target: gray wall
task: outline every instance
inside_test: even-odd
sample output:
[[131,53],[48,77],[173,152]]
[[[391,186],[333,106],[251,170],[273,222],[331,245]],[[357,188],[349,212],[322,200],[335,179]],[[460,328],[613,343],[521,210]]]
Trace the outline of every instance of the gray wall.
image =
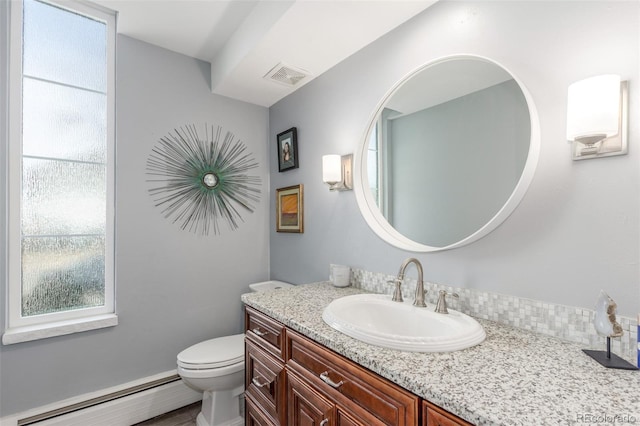
[[[535,176],[526,196],[511,216],[492,233],[471,245],[449,251],[418,255],[424,266],[427,281],[520,296],[570,305],[592,307],[602,287],[619,303],[619,314],[634,315],[640,310],[639,261],[639,125],[638,113],[640,4],[636,2],[439,2],[417,17],[360,51],[270,109],[271,145],[277,132],[296,125],[299,131],[300,169],[278,174],[273,154],[271,160],[271,188],[301,183],[305,185],[305,234],[270,234],[272,278],[299,283],[326,279],[329,263],[341,263],[376,272],[395,274],[403,259],[414,254],[387,245],[370,230],[360,214],[353,192],[330,193],[321,180],[321,155],[331,153],[354,153],[358,148],[376,106],[396,81],[425,63],[450,54],[475,54],[493,59],[515,74],[529,90],[540,114],[541,152]],[[630,155],[572,163],[569,145],[565,142],[567,88],[570,83],[593,75],[616,72],[631,83]]]
[[[209,338],[241,332],[243,321],[240,294],[248,291],[248,283],[268,279],[268,109],[211,94],[208,83],[210,70],[208,64],[125,37],[119,37],[117,49],[117,145],[116,272],[118,327],[0,347],[0,414],[5,415],[173,369],[177,353],[188,346]],[[145,169],[147,158],[158,139],[177,127],[187,124],[205,125],[220,125],[243,140],[261,166],[253,172],[262,178],[262,198],[255,212],[243,214],[244,222],[237,231],[230,231],[223,224],[221,235],[201,236],[183,231],[162,216],[147,193]],[[0,292],[4,296],[6,283],[3,273]],[[0,318],[4,318],[5,301],[1,301]],[[5,70],[5,54],[0,69]]]
[[389,197],[390,223],[402,234],[417,242],[436,247],[444,247],[462,240],[480,229],[496,215],[515,188],[526,162],[531,133],[529,113],[524,95],[513,79],[450,101],[389,121],[390,135],[387,153],[389,160]]

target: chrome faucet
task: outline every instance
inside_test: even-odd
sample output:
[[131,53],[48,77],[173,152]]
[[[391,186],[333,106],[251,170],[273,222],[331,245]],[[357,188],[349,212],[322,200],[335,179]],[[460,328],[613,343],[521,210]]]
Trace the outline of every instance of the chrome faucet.
[[418,277],[415,295],[413,305],[419,307],[426,307],[424,296],[425,295],[423,279],[423,269],[421,263],[416,258],[408,258],[401,265],[397,278],[391,282],[396,284],[396,286],[392,300],[401,302],[403,301],[400,286],[404,278],[404,274],[406,269],[410,263],[414,263],[418,272]]

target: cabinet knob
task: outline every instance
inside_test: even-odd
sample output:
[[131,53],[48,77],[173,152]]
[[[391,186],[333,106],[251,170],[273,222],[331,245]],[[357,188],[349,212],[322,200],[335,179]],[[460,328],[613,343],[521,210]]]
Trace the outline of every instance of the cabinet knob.
[[252,379],[252,383],[256,386],[260,388],[264,387],[270,384],[270,382],[265,381],[261,381],[260,378],[255,377],[253,378]]
[[345,383],[342,380],[338,382],[337,383],[331,380],[328,375],[328,371],[324,371],[326,372],[321,373],[319,377],[324,382],[330,386],[336,389],[337,389]]
[[257,335],[261,337],[267,335],[268,333],[268,331],[261,331],[260,328],[257,327],[251,330]]
[[319,426],[324,426],[328,424],[329,420],[325,418],[326,419],[324,419],[320,422]]

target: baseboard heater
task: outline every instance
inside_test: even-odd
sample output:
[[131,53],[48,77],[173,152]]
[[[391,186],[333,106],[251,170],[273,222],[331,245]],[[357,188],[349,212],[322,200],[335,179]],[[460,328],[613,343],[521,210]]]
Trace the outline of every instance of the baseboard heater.
[[197,401],[201,398],[200,394],[186,387],[176,373],[129,386],[94,397],[19,419],[15,425],[22,426],[69,425],[74,424],[83,425],[129,425],[140,422]]

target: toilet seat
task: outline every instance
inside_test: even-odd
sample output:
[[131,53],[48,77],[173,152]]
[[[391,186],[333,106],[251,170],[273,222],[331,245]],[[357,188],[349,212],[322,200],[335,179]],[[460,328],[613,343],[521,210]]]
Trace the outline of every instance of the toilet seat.
[[244,363],[244,334],[237,334],[203,341],[188,348],[179,353],[177,357],[177,364],[184,369],[193,370],[205,370],[222,368]]
[[209,379],[218,378],[231,375],[244,370],[244,362],[241,362],[224,367],[210,369],[194,368],[187,368],[180,366],[177,367],[178,374],[184,379]]

